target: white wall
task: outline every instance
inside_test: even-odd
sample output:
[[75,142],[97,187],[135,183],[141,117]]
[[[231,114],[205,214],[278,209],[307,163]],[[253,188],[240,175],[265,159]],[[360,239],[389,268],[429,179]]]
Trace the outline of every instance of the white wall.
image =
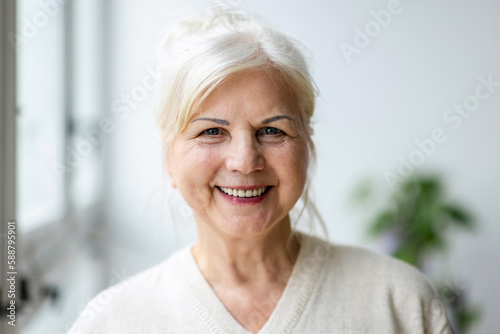
[[[497,173],[500,169],[500,86],[456,129],[442,118],[445,111],[475,92],[479,77],[492,75],[495,81],[500,81],[500,45],[498,41],[500,1],[442,2],[401,0],[399,6],[402,10],[379,34],[348,63],[340,48],[342,41],[353,45],[354,29],[374,20],[370,12],[388,8],[388,1],[258,1],[248,2],[256,11],[282,30],[298,37],[310,50],[313,57],[313,72],[321,93],[315,118],[319,162],[314,184],[318,206],[327,222],[332,240],[343,243],[364,244],[362,215],[349,208],[348,198],[353,187],[365,176],[376,177],[385,188],[384,172],[397,170],[399,156],[408,157],[417,147],[413,141],[430,137],[434,128],[442,128],[447,137],[425,161],[421,167],[426,170],[436,170],[445,175],[452,197],[466,204],[476,215],[480,228],[475,235],[456,235],[449,259],[449,269],[465,283],[468,296],[484,308],[484,318],[476,333],[493,333],[500,325],[494,310],[500,309],[500,288],[498,284],[500,256],[500,207],[497,193],[500,183]],[[105,246],[113,256],[110,269],[134,273],[162,259],[196,236],[196,229],[175,195],[173,201],[178,213],[177,225],[180,238],[176,245],[169,209],[159,209],[168,196],[157,189],[161,186],[161,161],[153,117],[154,92],[150,92],[123,120],[115,116],[116,128],[110,135],[107,147],[109,166],[107,173],[107,216],[110,226]],[[109,105],[123,94],[129,94],[148,77],[147,67],[154,67],[154,50],[163,30],[171,20],[209,3],[204,1],[114,0],[111,4],[111,80]]]

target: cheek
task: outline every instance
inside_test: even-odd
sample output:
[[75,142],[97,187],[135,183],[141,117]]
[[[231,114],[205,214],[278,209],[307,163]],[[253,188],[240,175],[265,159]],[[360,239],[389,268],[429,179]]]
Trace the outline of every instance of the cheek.
[[207,150],[191,149],[186,147],[184,150],[177,150],[173,162],[175,166],[173,176],[178,190],[187,203],[196,214],[201,214],[212,196],[212,191],[210,187],[210,183],[214,175],[216,154]]
[[209,189],[210,183],[213,179],[218,169],[219,164],[220,154],[215,150],[209,148],[199,147],[179,151],[176,157],[178,162],[176,165],[176,181],[179,189],[188,196],[195,196],[205,189]]
[[284,143],[285,146],[272,152],[274,170],[279,174],[280,182],[283,186],[289,188],[286,190],[301,193],[304,186],[307,175],[308,159],[308,151],[305,143],[298,142],[300,143]]

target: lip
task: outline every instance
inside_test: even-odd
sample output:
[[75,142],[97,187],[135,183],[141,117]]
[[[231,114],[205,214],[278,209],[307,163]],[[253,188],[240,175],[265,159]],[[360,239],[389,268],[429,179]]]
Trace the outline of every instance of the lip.
[[224,188],[228,188],[240,190],[251,190],[266,187],[272,187],[268,185],[264,185],[248,186],[226,186],[218,185],[215,187]]
[[[217,186],[215,188],[222,197],[231,204],[236,205],[241,205],[245,204],[250,205],[254,205],[259,203],[266,199],[270,191],[272,191],[273,186],[249,186],[235,187],[232,189],[245,190],[251,190],[263,187],[267,187],[266,191],[260,196],[254,197],[238,197],[229,195],[225,193]],[[231,188],[230,186],[226,188]]]

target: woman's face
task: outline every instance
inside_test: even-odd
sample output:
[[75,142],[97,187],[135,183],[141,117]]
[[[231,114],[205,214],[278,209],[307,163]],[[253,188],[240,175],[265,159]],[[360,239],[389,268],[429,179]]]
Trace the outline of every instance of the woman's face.
[[193,210],[197,224],[206,224],[211,228],[232,236],[253,235],[271,230],[278,224],[288,223],[288,214],[299,198],[305,185],[308,162],[308,150],[306,136],[300,126],[299,116],[290,106],[294,103],[264,71],[255,70],[245,72],[226,81],[214,90],[188,122],[186,129],[174,138],[168,156],[168,170],[171,176],[173,185],[178,188],[187,202]]

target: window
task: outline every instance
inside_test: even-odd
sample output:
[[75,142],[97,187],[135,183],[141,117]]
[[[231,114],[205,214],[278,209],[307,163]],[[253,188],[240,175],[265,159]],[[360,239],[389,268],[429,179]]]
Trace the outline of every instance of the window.
[[[84,241],[89,223],[101,222],[99,207],[102,190],[99,186],[102,158],[99,145],[92,147],[93,152],[77,162],[73,161],[74,152],[101,119],[104,103],[103,99],[102,42],[102,0],[67,1],[1,0],[0,5],[0,33],[3,38],[0,47],[1,78],[0,83],[0,182],[2,194],[0,200],[0,237],[5,235],[8,221],[16,221],[18,246],[18,266],[17,287],[26,286],[30,297],[24,302],[23,311],[19,312],[15,330],[23,333],[64,332],[77,308],[75,293],[94,294],[95,286],[101,279],[97,274],[94,282],[81,282],[67,278],[77,273],[73,266],[76,261],[88,270],[95,272],[100,264],[92,255],[92,244]],[[4,288],[6,268],[4,241],[0,238],[2,246],[0,264],[2,270],[0,288]],[[15,328],[0,322],[0,333],[12,334]],[[58,296],[57,304],[51,303],[50,296]],[[9,300],[2,294],[2,307]]]
[[18,108],[17,129],[17,216],[19,232],[24,233],[34,230],[48,224],[62,220],[65,210],[65,200],[64,193],[65,177],[57,167],[59,163],[64,162],[65,124],[64,49],[64,16],[61,9],[52,9],[52,16],[42,8],[37,0],[22,0],[17,2],[18,34],[17,61],[17,104]]

